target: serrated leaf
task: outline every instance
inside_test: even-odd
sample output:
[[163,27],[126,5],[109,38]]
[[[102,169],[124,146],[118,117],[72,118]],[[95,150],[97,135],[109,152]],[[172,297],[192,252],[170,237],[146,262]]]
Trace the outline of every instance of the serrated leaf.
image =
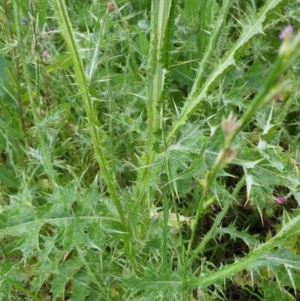
[[243,31],[238,39],[232,48],[228,50],[223,59],[218,63],[216,68],[212,71],[210,75],[202,87],[200,93],[195,97],[187,99],[181,112],[179,120],[175,123],[168,137],[168,141],[171,141],[177,131],[186,120],[193,111],[206,96],[210,89],[216,81],[229,67],[234,66],[235,62],[235,58],[241,49],[257,34],[262,32],[262,25],[265,20],[268,13],[273,10],[276,6],[282,2],[282,0],[272,0],[267,2],[255,16],[254,15],[252,23],[248,25],[244,25]]
[[286,268],[296,269],[300,270],[300,255],[294,255],[289,252],[288,249],[281,249],[276,252],[269,254],[266,255],[265,258],[268,264],[276,266],[278,265],[282,265]]
[[236,240],[238,238],[242,240],[246,243],[249,248],[251,248],[255,246],[257,242],[256,237],[255,235],[251,235],[246,231],[248,230],[243,230],[241,231],[237,230],[233,223],[231,224],[227,227],[220,227],[217,229],[217,233],[218,233],[221,235],[228,234],[234,240]]
[[[84,287],[80,285],[79,285],[74,281],[73,280],[74,285],[72,295],[72,300],[75,301],[82,301],[87,300],[87,299],[90,295],[90,290],[88,287]],[[90,279],[89,279],[88,275],[84,274],[81,278],[80,281],[84,283],[85,281],[87,284]]]
[[171,291],[175,292],[181,288],[182,282],[179,275],[175,273],[167,273],[167,271],[162,272],[156,270],[152,267],[147,267],[143,276],[138,278],[134,277],[127,279],[122,280],[122,283],[127,287],[137,292],[145,291],[150,292],[155,295],[155,293],[159,292],[163,294]]
[[298,270],[300,263],[300,256],[291,255],[288,250],[280,249],[276,252],[273,251],[275,247],[281,247],[283,242],[292,235],[297,235],[300,231],[300,216],[296,216],[283,226],[281,230],[271,239],[265,243],[259,246],[244,257],[245,258],[236,259],[234,263],[222,266],[217,270],[213,271],[194,279],[190,280],[189,284],[190,288],[201,287],[205,288],[210,285],[228,278],[230,278],[242,270],[256,270],[261,267],[267,267],[271,269],[274,274],[277,271],[279,266],[286,265],[290,267],[293,263]]
[[259,283],[260,290],[263,294],[264,296],[264,300],[281,301],[296,301],[297,299],[290,294],[285,288],[281,289],[279,288],[277,283],[273,281],[263,280]]
[[59,267],[59,270],[55,272],[52,283],[51,288],[53,295],[53,300],[60,298],[64,299],[65,292],[65,288],[66,286],[84,266],[82,261],[78,257],[74,257],[70,259],[69,259],[62,263],[61,267]]

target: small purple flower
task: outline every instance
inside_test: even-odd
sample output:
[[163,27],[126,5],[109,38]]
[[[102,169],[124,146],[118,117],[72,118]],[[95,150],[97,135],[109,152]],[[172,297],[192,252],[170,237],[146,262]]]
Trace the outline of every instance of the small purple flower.
[[280,204],[284,204],[286,201],[286,199],[285,198],[281,196],[282,197],[278,197],[274,199]]
[[21,18],[21,22],[23,25],[27,25],[28,23],[27,19],[24,17]]
[[41,53],[41,57],[44,58],[48,55],[48,51],[47,50],[43,50]]
[[50,32],[52,32],[56,29],[55,28],[54,26],[50,26],[49,29]]
[[294,28],[290,25],[287,26],[281,31],[279,35],[279,39],[282,40],[286,38],[287,37],[288,37],[292,36]]

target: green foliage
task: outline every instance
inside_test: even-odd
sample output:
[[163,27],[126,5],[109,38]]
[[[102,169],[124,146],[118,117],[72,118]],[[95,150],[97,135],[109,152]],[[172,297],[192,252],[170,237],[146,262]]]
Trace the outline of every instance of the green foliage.
[[[281,300],[296,300],[300,292],[300,245],[299,108],[298,65],[300,37],[297,33],[299,8],[295,2],[281,0],[259,1],[183,1],[179,0],[107,1],[5,1],[0,10],[0,26],[2,30],[0,60],[0,105],[0,300]],[[294,33],[280,41],[277,36],[288,23],[294,26]]]

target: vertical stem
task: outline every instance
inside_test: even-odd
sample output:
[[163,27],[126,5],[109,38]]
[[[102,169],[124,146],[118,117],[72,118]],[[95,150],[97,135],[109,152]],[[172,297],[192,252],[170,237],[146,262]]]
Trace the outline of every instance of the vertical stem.
[[[113,176],[110,171],[110,168],[103,144],[103,134],[97,118],[92,99],[90,95],[89,89],[86,76],[76,43],[74,38],[73,31],[64,0],[54,0],[58,22],[63,31],[62,34],[67,44],[69,50],[72,56],[76,79],[87,117],[87,125],[89,130],[95,153],[95,157],[100,167],[102,177],[107,187],[109,193],[116,208],[125,232],[129,232],[128,226],[124,210],[118,195],[117,184]],[[124,242],[126,255],[134,266],[134,260],[133,251],[131,247],[128,233],[127,233],[122,236]]]
[[162,100],[164,85],[167,62],[167,55],[165,55],[167,50],[168,28],[168,23],[171,11],[172,0],[157,1],[153,0],[152,2],[151,43],[149,57],[149,64],[150,70],[149,79],[151,83],[148,90],[147,113],[147,133],[144,157],[143,158],[143,167],[139,170],[137,178],[137,184],[135,193],[139,208],[145,208],[146,203],[148,200],[148,207],[150,204],[150,199],[149,195],[151,194],[149,183],[154,174],[155,149],[154,149],[161,122],[160,117],[160,105]]

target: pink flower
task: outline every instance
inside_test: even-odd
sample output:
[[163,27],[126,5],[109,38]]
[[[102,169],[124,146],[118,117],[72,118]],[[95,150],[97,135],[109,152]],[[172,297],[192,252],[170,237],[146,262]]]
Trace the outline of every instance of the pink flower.
[[284,197],[278,197],[274,199],[280,204],[284,204],[286,200]]
[[41,57],[45,58],[48,54],[48,51],[47,50],[43,50],[41,53]]
[[281,31],[279,35],[279,39],[282,40],[287,37],[290,37],[293,33],[293,27],[290,25],[287,26]]

